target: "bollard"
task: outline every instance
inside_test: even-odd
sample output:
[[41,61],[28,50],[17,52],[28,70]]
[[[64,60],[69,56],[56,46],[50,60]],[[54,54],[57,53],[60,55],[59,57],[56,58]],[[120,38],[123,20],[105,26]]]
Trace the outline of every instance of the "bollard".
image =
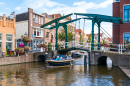
[[88,55],[87,64],[90,64],[90,52],[88,52]]
[[86,62],[87,56],[85,53],[84,58],[84,65],[87,65],[87,60]]
[[46,51],[45,56],[45,64],[48,57],[48,53]]

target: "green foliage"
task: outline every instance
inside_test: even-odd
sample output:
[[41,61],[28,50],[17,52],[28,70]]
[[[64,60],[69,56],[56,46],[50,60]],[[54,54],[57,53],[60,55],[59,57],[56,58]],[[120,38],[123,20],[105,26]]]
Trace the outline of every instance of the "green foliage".
[[87,43],[91,43],[92,41],[92,34],[90,34],[88,39],[87,42]]
[[[83,39],[83,35],[81,33],[80,36],[79,42],[83,42],[84,40]],[[82,44],[84,43],[79,43]]]
[[[68,35],[67,40],[69,41],[73,41],[74,39],[74,34],[73,34],[71,30],[70,32],[70,26],[67,26],[67,37]],[[66,36],[65,31],[65,29],[61,30],[61,31],[62,32],[58,33],[58,40],[63,41],[65,41]]]
[[58,33],[58,38],[60,41],[64,41],[65,39],[65,31],[63,30],[62,29],[60,33]]
[[52,50],[51,49],[51,42],[49,42],[48,45],[48,51]]

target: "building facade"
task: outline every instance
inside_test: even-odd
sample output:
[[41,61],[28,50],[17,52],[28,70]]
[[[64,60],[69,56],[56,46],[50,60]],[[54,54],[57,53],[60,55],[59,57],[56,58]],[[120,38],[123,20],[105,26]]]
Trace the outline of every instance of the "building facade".
[[37,44],[43,43],[44,39],[44,32],[43,30],[45,29],[39,27],[44,24],[45,19],[43,15],[33,12],[33,9],[29,8],[28,7],[28,11],[23,13],[17,14],[16,17],[16,29],[15,27],[16,31],[16,44],[17,46],[15,47],[19,47],[19,45],[21,42],[21,36],[24,35],[28,35],[31,39],[31,43],[29,44],[31,47],[33,51],[37,51],[41,50],[37,47],[39,45]]
[[14,51],[15,49],[15,18],[13,19],[6,17],[5,13],[3,16],[0,16],[0,51],[4,52],[9,51]]
[[121,17],[123,21],[123,24],[118,25],[120,24],[113,24],[113,38],[117,41],[113,41],[117,44],[118,43],[125,45],[129,43],[130,43],[130,0],[114,0],[113,5],[113,16],[116,17]]

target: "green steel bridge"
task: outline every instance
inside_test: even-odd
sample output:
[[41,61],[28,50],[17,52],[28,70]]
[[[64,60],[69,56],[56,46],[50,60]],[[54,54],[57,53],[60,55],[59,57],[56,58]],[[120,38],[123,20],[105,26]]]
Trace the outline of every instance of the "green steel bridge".
[[[104,15],[95,14],[79,13],[72,13],[67,15],[66,15],[59,18],[53,20],[41,26],[41,28],[46,28],[50,30],[55,29],[56,29],[55,37],[56,39],[55,50],[57,50],[59,52],[67,51],[72,50],[82,50],[89,51],[94,50],[94,25],[97,24],[98,28],[98,50],[100,50],[100,45],[99,47],[100,41],[100,35],[101,23],[104,22],[114,23],[118,23],[119,25],[123,23],[122,19],[120,17],[116,17]],[[91,20],[92,22],[92,41],[90,45],[89,43],[89,48],[86,49],[86,48],[74,46],[72,47],[68,47],[67,33],[68,29],[67,28],[67,24],[80,20],[82,19],[85,20]],[[59,49],[58,46],[58,30],[59,26],[62,26],[64,28],[65,32],[65,36],[66,36],[64,45],[64,49]],[[75,16],[75,19],[69,19],[68,21],[60,23],[59,21],[63,19],[67,19],[67,17],[72,17],[70,16]],[[114,44],[118,44],[118,42],[113,38],[112,40]],[[75,44],[74,42],[73,46]],[[52,27],[47,27],[50,26]],[[119,48],[118,45],[117,47]]]

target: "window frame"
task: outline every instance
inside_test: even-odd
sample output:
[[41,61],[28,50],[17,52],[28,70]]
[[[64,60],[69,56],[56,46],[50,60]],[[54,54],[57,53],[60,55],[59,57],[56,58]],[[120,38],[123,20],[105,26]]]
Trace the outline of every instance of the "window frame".
[[[36,35],[33,36],[36,37],[43,37],[43,28],[35,27],[33,27],[33,33],[33,35],[35,30],[34,29],[36,29]],[[40,30],[40,36],[37,35],[38,29]]]
[[[128,19],[128,21],[124,21],[125,18],[124,18],[124,13],[125,13],[125,6],[130,6],[130,4],[125,4],[123,5],[123,21],[124,21],[124,23],[129,23],[130,22],[130,11],[129,11],[129,14],[127,13],[129,17],[127,19]],[[129,9],[130,10],[130,9]]]
[[38,15],[36,15],[36,23],[38,23]]
[[[5,34],[7,35],[5,36],[10,35],[12,36],[12,40],[11,41],[7,41],[7,37],[6,40],[6,46],[7,44],[8,43],[12,43],[11,50],[13,50],[13,42],[14,44],[13,39],[13,34]],[[7,52],[7,47],[6,50]]]
[[[123,43],[124,47],[125,45],[124,39],[127,38],[128,38],[128,37],[124,37],[125,35],[125,33],[129,33],[130,35],[130,32],[124,32],[123,35]],[[130,37],[129,37],[129,38],[130,38]]]
[[36,16],[37,15],[33,14],[33,22],[36,22]]
[[49,39],[49,32],[46,32],[46,38]]
[[0,33],[1,37],[0,41],[1,45],[0,51],[2,52],[2,42],[3,44],[2,38],[3,36],[2,35],[4,34]]

